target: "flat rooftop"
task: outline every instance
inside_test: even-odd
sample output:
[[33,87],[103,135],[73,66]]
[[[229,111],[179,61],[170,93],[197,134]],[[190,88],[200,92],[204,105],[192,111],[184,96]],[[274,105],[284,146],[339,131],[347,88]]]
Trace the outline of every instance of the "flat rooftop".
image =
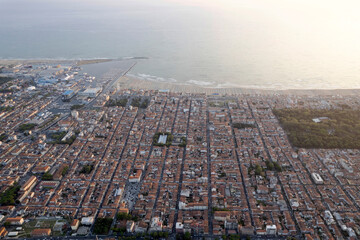
[[73,93],[75,91],[71,90],[67,90],[62,94],[65,95],[69,95]]
[[160,135],[158,141],[158,143],[162,144],[166,144],[167,136],[168,135]]

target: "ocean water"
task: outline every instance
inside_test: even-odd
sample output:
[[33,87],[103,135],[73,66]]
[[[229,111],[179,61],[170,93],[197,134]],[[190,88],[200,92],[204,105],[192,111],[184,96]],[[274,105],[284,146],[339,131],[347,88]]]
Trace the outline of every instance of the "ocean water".
[[185,0],[181,1],[175,0],[101,0],[50,0],[0,0],[0,59],[22,59],[45,58],[55,59],[130,58],[136,57],[137,64],[130,74],[151,81],[164,81],[198,85],[206,87],[242,87],[280,89],[298,88],[303,89],[316,88],[323,89],[346,88],[360,88],[360,15],[357,11],[360,7],[360,2],[352,0],[339,1],[283,0],[272,1],[262,0]]

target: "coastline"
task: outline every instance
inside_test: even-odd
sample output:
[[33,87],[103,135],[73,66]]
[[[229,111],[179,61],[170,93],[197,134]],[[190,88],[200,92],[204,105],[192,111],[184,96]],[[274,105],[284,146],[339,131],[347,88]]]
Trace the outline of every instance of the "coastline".
[[82,66],[82,65],[99,63],[112,61],[115,59],[97,58],[95,59],[0,59],[0,65],[22,64],[47,64],[66,63],[76,63],[77,66]]
[[[360,95],[360,89],[355,88],[353,89],[297,89],[273,89],[241,86],[231,87],[218,87],[200,86],[196,84],[188,83],[170,82],[154,81],[143,79],[131,74],[119,78],[120,88],[151,90],[168,90],[172,92],[197,93],[204,93],[208,95],[240,94],[258,94],[271,95],[275,94],[304,95],[335,95],[339,94],[344,95]],[[125,61],[130,60],[134,60],[134,58],[124,59],[93,58],[95,59],[0,59],[0,65],[34,64],[75,64],[78,66],[116,61],[117,60]]]
[[281,89],[277,90],[273,89],[249,88],[243,87],[221,88],[211,87],[203,87],[195,85],[176,83],[158,82],[145,80],[130,76],[123,76],[119,81],[121,88],[126,88],[140,90],[140,89],[147,90],[168,90],[171,92],[198,93],[204,93],[208,95],[243,94],[260,94],[267,95],[280,94],[287,95],[285,94],[294,95],[334,95],[338,94],[345,95],[360,95],[360,89]]

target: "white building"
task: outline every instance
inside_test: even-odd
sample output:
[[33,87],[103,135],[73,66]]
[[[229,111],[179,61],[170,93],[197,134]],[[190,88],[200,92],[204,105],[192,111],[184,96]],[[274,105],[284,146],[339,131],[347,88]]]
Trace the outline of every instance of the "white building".
[[71,115],[73,118],[78,119],[79,117],[79,112],[75,110],[73,110],[72,112],[71,110]]
[[324,182],[320,175],[317,173],[312,173],[312,177],[316,184],[324,184]]
[[123,189],[119,188],[117,189],[116,190],[114,196],[116,197],[117,196],[121,196],[122,194],[122,190]]
[[184,228],[184,227],[183,223],[179,222],[176,222],[176,232],[183,232]]
[[7,236],[10,237],[14,237],[18,236],[18,232],[16,231],[11,231],[13,232],[9,232]]
[[166,144],[167,136],[168,135],[160,135],[158,141],[159,144]]
[[151,222],[150,228],[150,232],[155,232],[162,231],[162,219],[161,221],[159,217],[154,217]]
[[84,225],[92,225],[94,222],[94,217],[83,217],[81,221],[81,224]]
[[89,88],[85,90],[86,91],[80,92],[78,94],[79,96],[90,97],[95,97],[101,92],[101,88]]
[[335,223],[335,221],[333,217],[333,216],[330,211],[326,210],[324,213],[324,218],[327,224],[330,225],[334,223]]
[[340,159],[339,161],[341,166],[345,169],[350,173],[353,173],[353,169],[352,166],[349,165],[344,159]]
[[271,235],[275,235],[277,230],[276,225],[267,225],[266,228],[266,234]]

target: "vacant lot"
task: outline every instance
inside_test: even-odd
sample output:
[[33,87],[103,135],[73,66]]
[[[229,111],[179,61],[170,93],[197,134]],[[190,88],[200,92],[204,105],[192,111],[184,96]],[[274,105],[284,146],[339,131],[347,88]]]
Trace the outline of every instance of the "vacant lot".
[[[360,149],[360,110],[325,110],[303,109],[277,109],[272,111],[279,120],[284,129],[287,133],[290,140],[294,147],[309,148],[339,148]],[[319,119],[320,121],[314,123],[313,119]]]

